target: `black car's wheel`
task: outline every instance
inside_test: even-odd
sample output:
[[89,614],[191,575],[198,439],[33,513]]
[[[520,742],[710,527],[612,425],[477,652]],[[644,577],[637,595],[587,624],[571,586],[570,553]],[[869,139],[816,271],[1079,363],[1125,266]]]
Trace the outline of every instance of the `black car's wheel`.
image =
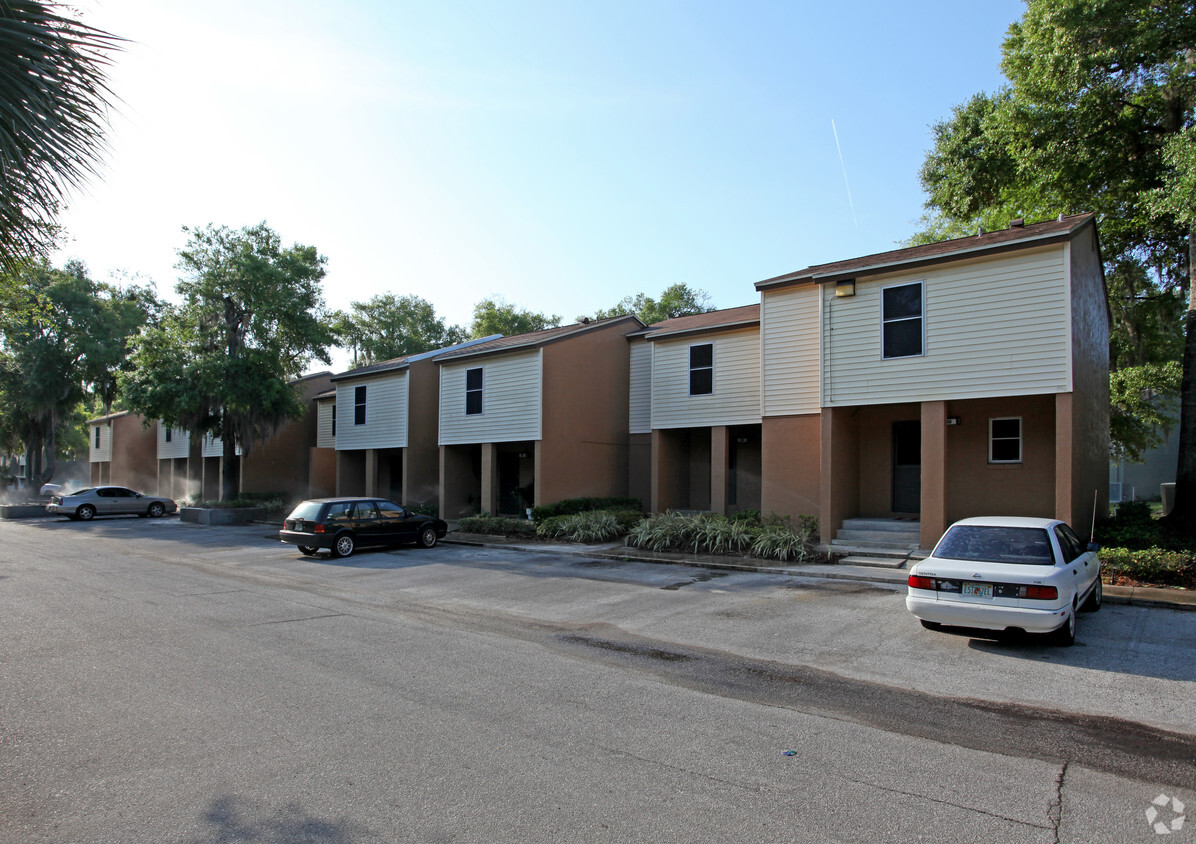
[[165,512],[165,506],[160,502],[152,502],[149,506],[147,512],[150,517],[157,518],[164,516]]
[[940,623],[926,620],[924,619],[920,619],[921,624],[925,629],[936,631],[941,630],[942,626]]
[[1068,614],[1067,621],[1059,628],[1051,634],[1054,644],[1065,647],[1073,645],[1075,640],[1076,614],[1073,608]]
[[336,538],[332,551],[332,556],[340,558],[347,558],[355,551],[355,539],[351,534],[343,533]]
[[418,538],[418,544],[424,548],[431,548],[435,546],[438,540],[437,533],[434,526],[430,525],[426,525],[420,530]]
[[94,518],[96,514],[96,509],[93,505],[87,504],[79,506],[76,511],[76,515],[78,519],[86,521]]
[[315,546],[305,546],[301,545],[297,547],[301,552],[303,554],[307,556],[315,556],[318,550]]
[[1098,577],[1093,589],[1090,593],[1088,598],[1081,609],[1087,612],[1096,612],[1101,608],[1103,600],[1103,588],[1101,579]]

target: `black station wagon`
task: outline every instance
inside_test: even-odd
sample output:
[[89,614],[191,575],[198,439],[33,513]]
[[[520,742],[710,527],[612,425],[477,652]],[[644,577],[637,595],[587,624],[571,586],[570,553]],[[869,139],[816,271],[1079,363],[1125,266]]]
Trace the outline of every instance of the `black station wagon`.
[[447,533],[447,524],[439,519],[419,514],[388,500],[369,498],[325,498],[301,502],[287,517],[278,535],[282,542],[296,545],[303,554],[310,556],[327,549],[333,557],[349,557],[357,547],[380,546],[414,543],[426,548],[434,547]]

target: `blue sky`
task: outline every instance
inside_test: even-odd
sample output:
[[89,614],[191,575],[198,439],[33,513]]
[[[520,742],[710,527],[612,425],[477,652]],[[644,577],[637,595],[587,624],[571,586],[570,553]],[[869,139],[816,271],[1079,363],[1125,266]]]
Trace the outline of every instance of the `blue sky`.
[[752,282],[808,265],[882,251],[913,235],[924,201],[916,175],[930,143],[930,126],[973,93],[1000,86],[999,48],[1007,27],[1024,12],[1022,2],[683,2],[596,0],[589,2],[272,2],[105,0],[81,5],[86,21],[132,40],[111,73],[119,98],[107,165],[62,217],[71,239],[56,259],[81,258],[100,279],[116,272],[153,279],[164,296],[173,289],[175,252],[186,241],[180,227],[215,223],[238,227],[265,220],[288,241],[315,245],[328,259],[327,301],[334,308],[384,292],[421,295],[452,323],[468,324],[473,303],[489,295],[570,320],[641,291],[653,296],[677,281],[708,291],[718,308],[755,302]]

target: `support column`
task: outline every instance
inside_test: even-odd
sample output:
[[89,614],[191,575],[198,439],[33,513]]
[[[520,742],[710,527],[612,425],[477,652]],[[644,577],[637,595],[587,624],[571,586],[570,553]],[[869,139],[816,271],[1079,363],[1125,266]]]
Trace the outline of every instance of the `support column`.
[[367,449],[365,452],[365,495],[368,497],[374,497],[378,496],[378,470],[377,451],[373,449]]
[[710,477],[710,512],[726,515],[727,511],[728,475],[730,453],[729,448],[729,429],[725,426],[712,426],[711,431]]
[[[1083,536],[1086,531],[1080,527],[1084,520],[1077,520],[1076,515],[1083,510],[1077,506],[1074,477],[1074,410],[1072,393],[1056,393],[1055,401],[1055,517],[1068,522]],[[1021,433],[1025,442],[1025,430]]]
[[545,500],[543,491],[542,476],[542,440],[536,440],[534,443],[533,457],[534,461],[534,484],[533,507],[540,506]]
[[946,501],[946,428],[947,408],[944,400],[921,403],[921,470],[920,499],[921,549],[931,549],[947,529]]
[[498,510],[498,477],[497,450],[494,443],[482,443],[481,448],[481,497],[480,502],[481,510],[495,516]]
[[820,429],[821,444],[820,509],[820,536],[824,544],[831,541],[844,520],[858,515],[860,507],[860,460],[859,425],[856,416],[857,408],[834,408],[823,408]]
[[662,430],[652,430],[651,435],[650,458],[650,491],[649,512],[655,514],[663,512],[662,505],[662,484],[663,480],[662,473],[662,463],[664,450],[662,440],[663,434]]

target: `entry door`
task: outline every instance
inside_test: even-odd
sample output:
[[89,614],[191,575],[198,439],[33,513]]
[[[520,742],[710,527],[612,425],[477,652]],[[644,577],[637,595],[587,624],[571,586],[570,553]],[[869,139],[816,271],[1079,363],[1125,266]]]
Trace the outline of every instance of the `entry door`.
[[499,452],[498,459],[499,513],[509,515],[521,513],[521,500],[518,492],[520,477],[520,458],[518,452]]
[[892,426],[893,457],[892,500],[892,511],[898,513],[920,513],[920,474],[921,470],[920,449],[920,420],[896,421]]

